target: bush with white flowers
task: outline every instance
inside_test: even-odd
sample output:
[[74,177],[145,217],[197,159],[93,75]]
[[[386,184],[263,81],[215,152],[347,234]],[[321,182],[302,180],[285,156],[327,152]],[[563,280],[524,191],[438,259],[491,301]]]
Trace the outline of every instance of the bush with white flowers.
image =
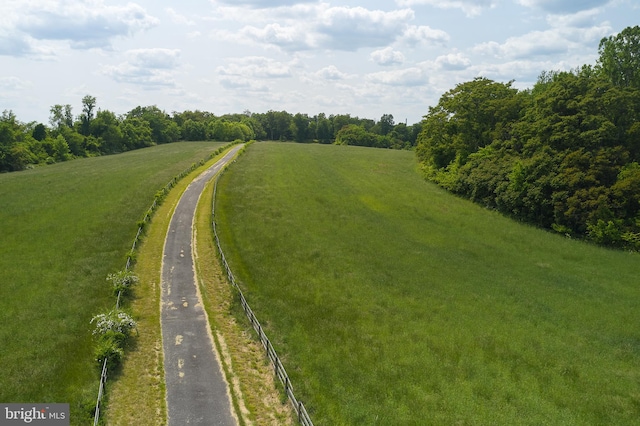
[[136,327],[136,323],[128,313],[118,309],[115,309],[105,314],[99,314],[93,317],[91,321],[92,325],[95,321],[95,328],[93,332],[94,335],[103,335],[112,332],[120,333],[126,336],[130,333],[130,331]]
[[124,347],[129,337],[132,330],[136,328],[137,324],[129,314],[120,309],[115,309],[105,313],[96,315],[92,318],[91,323],[96,325],[92,335],[97,336],[97,345],[95,349],[95,359],[100,366],[106,358],[109,369],[116,367],[120,364],[124,354]]
[[113,291],[116,296],[119,292],[123,296],[129,295],[131,292],[133,286],[139,282],[139,278],[129,270],[122,270],[115,273],[112,273],[107,276],[107,281],[111,282],[113,286]]

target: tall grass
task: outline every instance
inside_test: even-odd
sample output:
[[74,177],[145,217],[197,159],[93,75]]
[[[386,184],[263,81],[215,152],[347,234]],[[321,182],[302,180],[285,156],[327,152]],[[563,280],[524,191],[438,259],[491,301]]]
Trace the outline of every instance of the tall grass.
[[94,364],[90,320],[93,315],[116,303],[106,280],[107,274],[123,268],[138,222],[153,200],[155,192],[193,163],[201,160],[221,145],[212,143],[177,143],[153,147],[117,155],[85,159],[43,167],[23,172],[0,175],[0,381],[0,402],[70,402],[72,424],[87,424],[97,396],[98,372]]
[[267,329],[300,397],[317,425],[366,424],[402,425],[419,424],[637,424],[640,414],[640,296],[638,255],[602,249],[520,224],[447,193],[421,179],[413,153],[353,147],[257,143],[220,180],[217,214],[223,247],[236,276],[243,284],[250,304]]

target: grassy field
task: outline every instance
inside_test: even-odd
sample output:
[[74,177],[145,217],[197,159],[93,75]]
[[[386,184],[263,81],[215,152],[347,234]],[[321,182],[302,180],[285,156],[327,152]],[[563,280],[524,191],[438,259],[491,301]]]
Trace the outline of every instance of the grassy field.
[[180,143],[158,146],[117,155],[70,161],[23,172],[0,175],[0,352],[0,402],[67,402],[71,404],[72,424],[87,424],[96,399],[99,373],[94,364],[90,320],[93,315],[115,305],[115,300],[105,279],[107,274],[122,269],[137,229],[137,224],[153,200],[154,194],[174,176],[207,156],[223,144],[208,143]]
[[534,425],[637,424],[640,417],[640,258],[635,254],[602,249],[523,225],[449,194],[420,178],[413,153],[352,147],[270,143],[256,143],[221,177],[216,215],[223,246],[236,276],[243,284],[246,297],[263,324],[290,375],[298,397],[304,401],[316,425],[506,424]]

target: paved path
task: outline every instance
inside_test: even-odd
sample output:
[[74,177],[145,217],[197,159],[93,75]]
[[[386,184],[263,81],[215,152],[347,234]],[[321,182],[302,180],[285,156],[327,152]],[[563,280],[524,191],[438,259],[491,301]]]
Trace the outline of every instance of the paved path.
[[184,192],[172,217],[165,242],[162,271],[161,321],[164,355],[164,362],[168,417],[168,424],[178,426],[190,424],[236,426],[237,422],[232,411],[228,388],[213,343],[208,319],[204,310],[196,282],[192,248],[193,224],[196,205],[205,185],[237,152],[243,146],[235,146],[226,156],[195,179]]

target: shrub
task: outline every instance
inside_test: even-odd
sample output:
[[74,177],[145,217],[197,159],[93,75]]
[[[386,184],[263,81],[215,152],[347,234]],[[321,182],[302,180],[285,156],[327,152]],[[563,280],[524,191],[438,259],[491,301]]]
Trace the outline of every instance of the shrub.
[[116,295],[121,292],[121,295],[124,296],[129,295],[133,286],[134,285],[139,282],[139,278],[129,270],[122,270],[115,273],[109,274],[107,277],[107,281],[111,281],[113,288],[114,294]]
[[119,333],[124,335],[123,342],[130,333],[132,329],[136,328],[136,323],[129,314],[119,309],[114,309],[105,314],[99,314],[93,317],[91,321],[92,325],[95,321],[95,328],[92,334],[99,336],[110,336],[114,333]]
[[107,367],[109,370],[119,365],[123,359],[124,353],[124,346],[132,330],[136,327],[136,323],[129,314],[119,309],[114,309],[105,314],[99,314],[93,317],[91,323],[95,323],[95,328],[93,333],[97,338],[97,344],[95,350],[95,359],[99,366],[101,367],[105,359],[107,360]]
[[115,338],[109,335],[105,335],[104,337],[100,338],[95,349],[95,359],[101,369],[105,359],[107,360],[107,369],[111,370],[120,364],[124,355],[124,351],[122,347]]

